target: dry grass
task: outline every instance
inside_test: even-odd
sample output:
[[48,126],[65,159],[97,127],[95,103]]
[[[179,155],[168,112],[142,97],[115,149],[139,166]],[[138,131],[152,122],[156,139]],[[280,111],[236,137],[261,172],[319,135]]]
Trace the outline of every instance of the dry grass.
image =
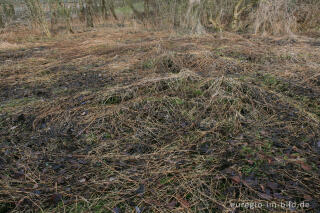
[[100,29],[93,32],[79,33],[64,39],[30,42],[30,49],[8,49],[0,51],[0,111],[0,176],[0,208],[2,212],[42,211],[47,212],[132,212],[136,211],[153,212],[183,212],[234,211],[229,202],[304,201],[310,203],[309,211],[320,209],[319,178],[320,122],[319,63],[320,51],[315,40],[303,38],[289,39],[262,38],[257,36],[225,34],[220,39],[210,35],[179,37],[174,38],[166,32],[151,32],[128,28],[118,29]]
[[256,18],[255,19],[255,32],[258,33],[262,31],[262,33],[269,33],[279,35],[279,34],[292,35],[292,31],[296,31],[296,17],[292,14],[294,14],[294,6],[296,5],[291,5],[290,1],[284,0],[273,0],[269,1],[260,1],[258,9],[255,14]]

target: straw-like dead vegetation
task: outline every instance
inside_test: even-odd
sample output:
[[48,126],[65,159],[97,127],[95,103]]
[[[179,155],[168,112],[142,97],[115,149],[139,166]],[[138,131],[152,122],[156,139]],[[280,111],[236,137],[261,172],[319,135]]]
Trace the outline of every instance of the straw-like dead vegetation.
[[152,0],[72,0],[67,1],[63,0],[32,0],[16,1],[0,0],[0,29],[4,28],[29,23],[27,24],[35,30],[39,30],[48,37],[54,36],[62,32],[72,33],[83,30],[90,30],[102,24],[106,24],[111,20],[116,21],[119,26],[123,26],[126,21],[137,22],[144,25],[147,29],[172,29],[199,34],[217,31],[250,32],[277,35],[291,35],[302,32],[311,31],[319,31],[319,26],[320,20],[318,15],[320,7],[319,0],[201,0],[166,0],[162,1]]
[[320,62],[319,19],[320,3],[316,0],[88,0],[0,0],[0,212],[241,212],[315,212],[320,209]]
[[[1,47],[0,60],[0,212],[13,212],[41,211],[48,212],[185,212],[228,212],[249,211],[249,209],[232,207],[230,203],[253,202],[304,202],[309,204],[303,211],[312,211],[320,208],[319,180],[320,123],[319,62],[320,53],[318,40],[301,37],[276,39],[249,35],[222,34],[216,38],[212,35],[192,36],[171,36],[166,32],[151,32],[129,28],[107,28],[73,35],[63,39],[26,42],[15,45],[13,38],[8,38]],[[254,210],[272,212],[280,210],[265,206]]]

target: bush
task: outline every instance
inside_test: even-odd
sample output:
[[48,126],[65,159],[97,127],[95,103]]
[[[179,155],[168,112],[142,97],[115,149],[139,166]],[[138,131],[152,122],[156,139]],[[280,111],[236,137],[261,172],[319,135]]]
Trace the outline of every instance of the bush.
[[[135,21],[142,23],[146,26],[152,26],[156,28],[170,29],[180,29],[197,33],[201,33],[205,31],[226,31],[260,33],[266,33],[275,35],[290,34],[303,31],[319,30],[320,26],[320,2],[317,0],[161,0],[163,1],[154,0],[75,0],[71,3],[60,0],[49,0],[45,1],[33,0],[24,0],[25,6],[29,10],[31,22],[35,25],[41,27],[49,37],[50,33],[47,26],[47,21],[51,20],[51,25],[55,24],[58,16],[61,23],[65,23],[68,31],[72,32],[71,22],[76,17],[87,27],[91,28],[95,26],[95,22],[100,21],[104,21],[112,17],[116,21],[125,19]],[[0,9],[0,27],[4,27],[7,19],[12,13],[13,4],[9,7],[0,3],[2,9]],[[126,8],[132,12],[123,14],[116,9],[121,7]]]

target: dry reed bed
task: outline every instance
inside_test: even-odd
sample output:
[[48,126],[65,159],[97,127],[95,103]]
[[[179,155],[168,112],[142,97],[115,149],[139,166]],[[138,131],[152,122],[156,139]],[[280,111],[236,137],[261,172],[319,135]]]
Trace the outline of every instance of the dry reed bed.
[[[148,212],[205,212],[206,208],[218,211],[231,211],[230,202],[304,201],[310,203],[309,210],[319,208],[319,166],[320,136],[319,115],[319,65],[316,59],[320,55],[319,48],[298,39],[294,43],[287,39],[278,40],[225,34],[222,39],[207,35],[196,38],[191,36],[174,39],[162,32],[154,33],[134,30],[122,29],[118,31],[106,31],[89,32],[50,44],[50,48],[17,57],[13,57],[22,50],[2,50],[0,56],[7,57],[1,65],[0,160],[1,175],[0,182],[0,206],[2,211],[10,210],[14,212],[37,210],[49,211],[99,211],[130,212],[138,209]],[[15,64],[7,65],[11,59]]]

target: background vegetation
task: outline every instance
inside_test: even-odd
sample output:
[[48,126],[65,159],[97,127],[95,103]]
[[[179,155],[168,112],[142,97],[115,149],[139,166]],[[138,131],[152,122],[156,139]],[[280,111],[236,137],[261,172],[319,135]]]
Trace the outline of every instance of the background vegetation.
[[302,31],[310,31],[319,30],[320,24],[319,25],[320,2],[317,0],[165,0],[161,1],[151,0],[30,0],[16,1],[0,0],[0,27],[3,28],[20,20],[28,21],[34,27],[39,27],[48,37],[58,29],[65,28],[68,32],[73,32],[73,26],[79,26],[79,22],[86,27],[93,28],[96,24],[111,18],[121,21],[128,20],[134,20],[144,24],[149,27],[157,27],[182,29],[199,33],[206,31],[228,31],[278,34],[285,34]]

